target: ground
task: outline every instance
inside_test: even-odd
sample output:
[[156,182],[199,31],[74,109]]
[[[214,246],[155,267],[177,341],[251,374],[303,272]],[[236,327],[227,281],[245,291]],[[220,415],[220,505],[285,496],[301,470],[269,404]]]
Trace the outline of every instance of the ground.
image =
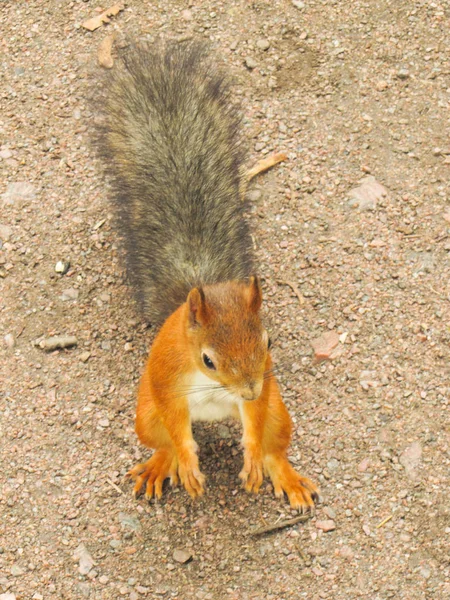
[[[99,7],[95,1],[5,0],[1,11],[0,212],[1,338],[0,455],[0,600],[160,598],[199,599],[442,599],[450,596],[450,444],[449,440],[450,276],[450,103],[449,4],[444,0],[268,1],[128,1],[125,10],[93,33],[80,26]],[[257,496],[247,496],[237,478],[242,463],[239,425],[229,422],[194,427],[208,492],[198,503],[190,500],[184,490],[168,488],[159,505],[133,498],[124,473],[150,451],[140,446],[133,429],[136,385],[155,331],[142,320],[126,282],[106,184],[90,144],[94,115],[87,99],[98,74],[97,51],[102,38],[114,31],[152,40],[191,36],[210,41],[216,61],[230,72],[244,115],[244,134],[249,146],[249,166],[272,151],[286,151],[288,160],[257,179],[249,192],[249,212],[265,297],[264,311],[283,394],[295,425],[290,457],[298,469],[321,486],[322,501],[313,520],[255,538],[248,531],[293,516],[285,501],[275,499],[268,482]],[[388,192],[374,203],[354,204],[348,194],[370,173]],[[334,360],[314,363],[311,342],[328,331],[337,332],[340,341]],[[75,335],[78,345],[47,353],[38,343],[54,335]]]

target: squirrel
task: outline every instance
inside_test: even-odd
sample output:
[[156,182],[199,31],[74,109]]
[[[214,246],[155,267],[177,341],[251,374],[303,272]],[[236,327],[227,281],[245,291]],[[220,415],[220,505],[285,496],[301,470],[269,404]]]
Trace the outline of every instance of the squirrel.
[[287,495],[292,508],[313,510],[319,491],[313,482],[297,473],[286,458],[293,426],[278,387],[271,358],[269,337],[261,319],[262,290],[259,278],[254,273],[253,247],[243,200],[245,150],[241,138],[241,114],[232,99],[229,82],[213,63],[203,45],[192,43],[174,43],[155,48],[134,44],[124,54],[121,65],[106,76],[99,128],[98,144],[117,209],[118,227],[125,246],[127,272],[148,321],[162,325],[153,343],[139,386],[136,414],[136,433],[142,444],[155,451],[149,460],[131,469],[135,496],[145,488],[146,499],[161,498],[165,479],[175,485],[180,481],[192,498],[203,495],[205,478],[200,470],[196,444],[191,423],[234,417],[242,421],[243,467],[239,475],[247,492],[258,492],[266,474],[271,479],[276,497]]

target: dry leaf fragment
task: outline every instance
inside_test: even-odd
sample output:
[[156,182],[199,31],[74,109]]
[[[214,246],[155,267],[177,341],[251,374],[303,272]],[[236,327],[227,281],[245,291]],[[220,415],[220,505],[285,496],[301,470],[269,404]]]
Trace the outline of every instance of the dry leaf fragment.
[[116,36],[114,32],[113,34],[106,36],[99,45],[98,50],[98,59],[99,65],[107,69],[112,69],[114,62],[112,55],[111,55],[113,43]]
[[113,6],[96,16],[89,19],[82,24],[83,27],[90,31],[94,31],[100,27],[101,27],[103,23],[109,23],[110,21],[109,17],[117,15],[120,11],[124,10],[124,5],[121,3]]

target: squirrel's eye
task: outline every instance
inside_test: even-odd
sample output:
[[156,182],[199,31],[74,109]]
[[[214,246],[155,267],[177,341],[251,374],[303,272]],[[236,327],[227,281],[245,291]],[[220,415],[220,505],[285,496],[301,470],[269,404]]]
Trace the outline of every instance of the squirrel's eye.
[[202,359],[203,357],[203,362],[206,367],[211,370],[216,370],[216,368],[212,360],[204,353],[203,352]]
[[269,337],[268,342],[268,349],[270,349],[272,345],[271,339]]

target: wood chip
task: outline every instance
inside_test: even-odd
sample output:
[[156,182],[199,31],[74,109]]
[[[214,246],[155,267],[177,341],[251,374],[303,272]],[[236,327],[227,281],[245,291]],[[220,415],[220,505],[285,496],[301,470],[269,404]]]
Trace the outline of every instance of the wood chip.
[[[99,45],[97,57],[98,57],[98,62],[100,66],[107,69],[111,69],[114,65],[114,61],[111,53],[114,41],[116,35],[114,32],[113,34],[106,36]],[[106,218],[102,223],[105,222]]]
[[259,161],[255,164],[253,168],[249,169],[244,175],[242,179],[240,193],[242,199],[244,200],[245,198],[247,187],[248,182],[252,179],[258,174],[266,171],[277,164],[287,159],[287,155],[283,153],[279,152],[280,153],[275,153],[266,158]]
[[121,3],[113,6],[96,16],[89,19],[81,24],[84,28],[90,31],[94,31],[100,27],[105,23],[105,24],[110,22],[109,17],[116,15],[124,9],[124,5]]
[[281,153],[275,153],[257,162],[254,167],[247,171],[247,180],[249,181],[259,174],[266,171],[274,166],[279,163],[287,159],[287,154],[279,152]]
[[44,350],[49,352],[58,349],[62,349],[72,347],[77,345],[77,338],[74,336],[55,336],[42,340],[39,344],[40,348]]

